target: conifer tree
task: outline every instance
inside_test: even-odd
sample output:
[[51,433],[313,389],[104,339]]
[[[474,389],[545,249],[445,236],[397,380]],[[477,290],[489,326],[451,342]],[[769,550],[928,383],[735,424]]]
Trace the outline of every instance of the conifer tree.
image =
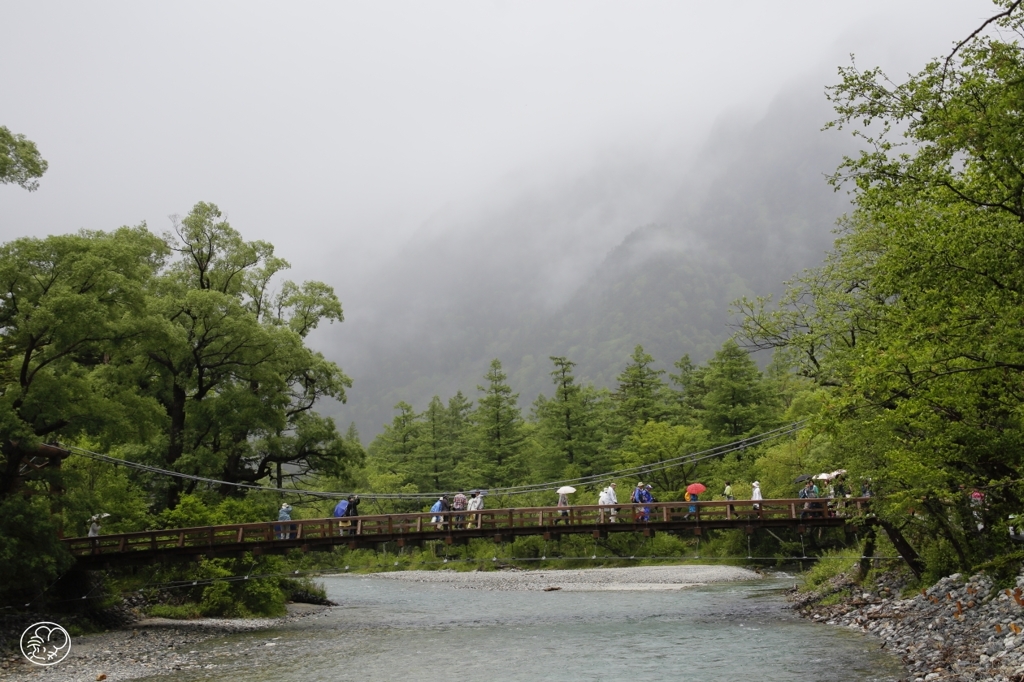
[[406,483],[415,480],[418,467],[416,460],[416,452],[421,424],[417,422],[417,416],[412,406],[401,400],[394,408],[398,413],[390,424],[385,426],[384,431],[376,437],[370,447],[370,454],[377,469],[382,472],[401,475]]
[[485,378],[488,384],[477,387],[483,393],[472,416],[473,430],[473,451],[467,459],[473,466],[467,470],[490,486],[505,485],[522,476],[523,472],[517,470],[519,463],[519,454],[524,441],[523,422],[517,402],[519,395],[511,391],[499,360],[493,359]]
[[704,377],[705,389],[703,423],[713,437],[722,440],[733,440],[766,428],[772,423],[774,418],[773,399],[769,386],[748,353],[739,347],[735,341],[729,339],[709,362]]
[[421,417],[422,422],[418,430],[417,461],[420,466],[416,477],[420,490],[442,491],[450,488],[454,462],[452,455],[454,447],[448,410],[436,394]]
[[637,345],[622,373],[618,377],[618,385],[613,397],[615,401],[615,412],[610,429],[611,447],[618,447],[633,429],[650,421],[662,421],[670,412],[666,387],[660,376],[666,372],[653,369],[654,358],[650,354],[646,353],[641,345]]
[[555,369],[550,373],[556,388],[554,398],[548,399],[541,394],[535,404],[535,413],[539,428],[540,439],[547,452],[545,469],[553,476],[560,476],[567,465],[575,465],[582,474],[591,474],[599,453],[602,436],[598,412],[599,394],[590,386],[581,386],[576,383],[573,370],[576,364],[564,357],[551,356]]

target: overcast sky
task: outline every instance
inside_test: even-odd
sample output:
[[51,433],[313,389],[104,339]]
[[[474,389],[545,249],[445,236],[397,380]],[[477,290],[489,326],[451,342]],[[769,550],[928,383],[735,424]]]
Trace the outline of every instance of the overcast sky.
[[993,11],[985,0],[862,0],[858,2],[551,2],[166,2],[0,2],[5,28],[0,47],[0,123],[35,140],[51,167],[36,193],[0,185],[0,239],[141,223],[161,231],[169,228],[168,214],[185,213],[198,199],[218,203],[245,237],[271,239],[299,271],[328,279],[330,266],[363,263],[395,246],[436,213],[518,182],[570,177],[602,159],[693,143],[722,112],[757,110],[784,84],[811,70],[842,63],[851,51],[864,63],[906,70],[951,46]]

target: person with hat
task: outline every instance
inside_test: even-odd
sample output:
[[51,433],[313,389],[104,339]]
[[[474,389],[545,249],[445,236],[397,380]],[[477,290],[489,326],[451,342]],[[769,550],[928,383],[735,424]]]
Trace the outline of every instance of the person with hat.
[[449,511],[449,505],[445,495],[441,495],[431,508],[430,511],[436,515],[431,517],[431,523],[435,524],[438,530],[446,530],[446,516],[445,512]]
[[[752,487],[751,500],[761,500],[763,499],[761,491],[759,481],[755,481],[752,483]],[[761,505],[756,503],[752,505],[754,510],[759,510]]]
[[[483,495],[481,491],[473,490],[467,504],[467,512],[476,512],[483,509]],[[480,518],[479,515],[472,515],[469,527],[474,528],[478,523]],[[476,519],[475,523],[472,519]]]
[[[642,504],[652,503],[654,499],[652,492],[652,484],[646,484],[640,490],[638,496],[638,502]],[[645,522],[648,522],[650,518],[650,507],[639,507],[638,519]]]

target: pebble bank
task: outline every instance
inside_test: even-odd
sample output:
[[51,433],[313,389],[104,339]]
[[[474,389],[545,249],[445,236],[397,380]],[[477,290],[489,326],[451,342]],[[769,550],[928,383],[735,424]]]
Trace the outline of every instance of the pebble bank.
[[854,595],[843,603],[832,606],[813,605],[798,599],[796,609],[813,620],[866,633],[881,640],[881,646],[901,658],[908,672],[907,682],[964,681],[1024,682],[1024,571],[1016,579],[1016,587],[997,589],[990,577],[980,574],[966,578],[956,573],[909,598],[900,598],[898,589],[884,583],[866,592],[847,583],[854,591]]

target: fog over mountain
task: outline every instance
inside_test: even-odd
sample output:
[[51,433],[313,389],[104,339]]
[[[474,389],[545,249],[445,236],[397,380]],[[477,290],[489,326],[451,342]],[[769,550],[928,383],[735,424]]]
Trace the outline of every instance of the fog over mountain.
[[293,266],[285,277],[331,284],[344,306],[346,322],[317,329],[309,340],[355,379],[347,405],[323,406],[343,427],[354,419],[366,440],[391,418],[393,404],[403,398],[422,410],[433,393],[448,397],[460,388],[471,398],[491,358],[501,358],[523,406],[550,388],[548,355],[565,355],[578,362],[580,378],[609,386],[637,342],[667,367],[684,353],[703,361],[729,336],[728,305],[738,295],[778,291],[783,280],[818,261],[847,202],[822,181],[854,142],[846,134],[819,132],[831,113],[822,91],[853,52],[864,67],[879,65],[895,77],[948,50],[994,12],[991,0],[888,0],[701,3],[580,0],[522,3],[493,0],[274,3],[261,0],[159,3],[99,0],[89,3],[5,3],[5,37],[0,43],[0,124],[35,141],[50,167],[36,192],[0,185],[0,240],[145,224],[161,233],[199,201],[216,203],[246,240],[266,240]]
[[403,399],[421,410],[435,393],[446,399],[460,389],[471,398],[492,357],[501,360],[524,406],[540,392],[550,393],[550,355],[565,355],[579,363],[579,377],[610,387],[636,343],[642,344],[665,368],[687,352],[695,362],[707,359],[730,335],[728,308],[738,296],[777,292],[787,278],[818,263],[832,242],[834,223],[849,203],[845,193],[833,191],[824,178],[854,146],[846,134],[819,130],[832,114],[818,79],[808,79],[785,89],[756,121],[724,116],[697,150],[673,150],[656,158],[605,158],[584,176],[534,189],[485,206],[451,207],[436,214],[408,244],[357,285],[346,323],[319,336],[318,344],[339,358],[355,381],[350,404],[337,410],[340,420],[354,420],[363,433],[372,434],[391,417],[393,404]]

